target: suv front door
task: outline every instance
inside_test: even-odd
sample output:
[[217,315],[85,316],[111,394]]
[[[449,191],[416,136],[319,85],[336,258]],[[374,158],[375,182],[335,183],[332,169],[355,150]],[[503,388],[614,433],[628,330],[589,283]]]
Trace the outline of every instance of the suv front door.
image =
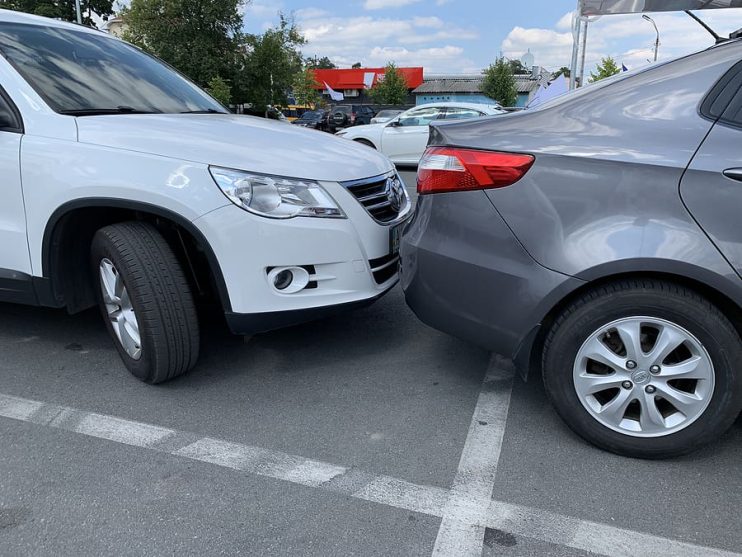
[[20,152],[22,133],[22,124],[16,109],[5,92],[0,88],[0,173],[3,177],[0,181],[0,300],[27,302],[30,295],[33,299],[31,280],[31,267],[27,239],[25,211],[21,185]]

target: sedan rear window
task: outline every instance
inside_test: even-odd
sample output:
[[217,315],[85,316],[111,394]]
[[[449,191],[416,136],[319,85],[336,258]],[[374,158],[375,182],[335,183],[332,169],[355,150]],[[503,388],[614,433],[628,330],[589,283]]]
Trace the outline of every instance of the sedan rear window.
[[77,31],[63,28],[13,23],[0,23],[0,52],[48,104],[57,112],[78,115],[104,113],[154,112],[159,113],[204,112],[225,112],[224,108],[196,86],[166,65],[126,43],[99,33]]

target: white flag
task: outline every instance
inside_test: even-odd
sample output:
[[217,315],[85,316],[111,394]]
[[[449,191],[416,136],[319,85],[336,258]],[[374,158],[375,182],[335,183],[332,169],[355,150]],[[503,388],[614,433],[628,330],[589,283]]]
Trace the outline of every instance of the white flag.
[[364,75],[364,85],[365,89],[370,89],[372,88],[375,76],[375,72],[365,72]]
[[340,101],[344,100],[344,96],[342,92],[337,92],[330,87],[325,81],[324,84],[326,88],[326,90],[330,97],[332,101]]

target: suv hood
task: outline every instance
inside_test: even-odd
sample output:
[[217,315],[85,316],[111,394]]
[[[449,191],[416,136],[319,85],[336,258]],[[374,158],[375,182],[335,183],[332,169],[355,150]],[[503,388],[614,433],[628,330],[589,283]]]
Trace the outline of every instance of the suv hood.
[[227,114],[133,114],[77,117],[78,141],[103,146],[248,171],[323,181],[345,181],[377,176],[394,168],[387,158],[368,147],[321,132],[256,117]]

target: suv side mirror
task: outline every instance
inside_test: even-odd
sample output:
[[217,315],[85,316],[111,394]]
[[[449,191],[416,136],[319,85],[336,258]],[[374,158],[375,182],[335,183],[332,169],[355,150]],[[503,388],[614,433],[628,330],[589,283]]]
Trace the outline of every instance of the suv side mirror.
[[401,125],[399,119],[395,119],[395,120],[390,121],[388,125],[390,127],[400,127]]

